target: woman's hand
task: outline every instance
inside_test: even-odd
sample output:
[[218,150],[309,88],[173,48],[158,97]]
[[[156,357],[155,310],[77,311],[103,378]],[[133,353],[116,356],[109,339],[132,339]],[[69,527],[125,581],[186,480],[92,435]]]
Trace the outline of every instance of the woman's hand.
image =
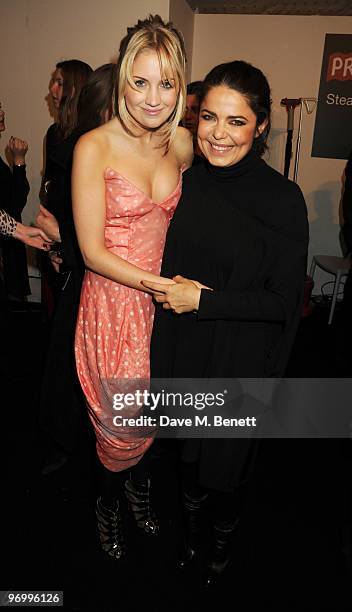
[[26,226],[21,223],[17,222],[16,229],[12,237],[19,240],[25,244],[32,247],[47,251],[50,249],[51,242],[50,238],[46,235],[44,231],[35,227]]
[[155,301],[162,304],[164,309],[171,310],[177,314],[181,314],[198,310],[201,292],[202,288],[210,289],[197,281],[191,280],[178,275],[173,278],[175,284],[166,286],[164,284],[147,281],[142,281],[143,285],[152,291]]
[[50,239],[56,242],[61,242],[61,238],[59,230],[59,226],[55,216],[50,213],[44,206],[40,205],[39,208],[40,210],[36,218],[36,224],[39,228],[45,232]]
[[25,141],[19,138],[11,136],[10,140],[9,138],[8,148],[10,151],[12,156],[13,162],[16,165],[22,164],[23,166],[25,163],[25,156],[28,150],[28,143]]
[[58,274],[60,271],[60,266],[63,262],[62,258],[57,255],[57,254],[53,252],[49,252],[49,258],[54,269]]

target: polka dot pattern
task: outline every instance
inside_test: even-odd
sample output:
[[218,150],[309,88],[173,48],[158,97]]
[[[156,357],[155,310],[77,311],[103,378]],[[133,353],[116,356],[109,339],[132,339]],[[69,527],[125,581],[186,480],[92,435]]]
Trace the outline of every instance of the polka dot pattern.
[[[148,379],[150,375],[149,362],[149,350],[154,308],[150,295],[118,284],[87,269],[83,285],[76,331],[75,350],[78,375],[88,404],[90,417],[96,433],[98,455],[104,466],[113,471],[120,471],[134,465],[151,444],[152,437],[133,439],[112,425],[112,395],[118,391],[113,381],[124,379]],[[107,168],[104,172],[106,208],[105,241],[107,248],[117,255],[143,269],[159,275],[167,228],[181,195],[182,177],[172,194],[159,203],[154,202],[113,168]]]

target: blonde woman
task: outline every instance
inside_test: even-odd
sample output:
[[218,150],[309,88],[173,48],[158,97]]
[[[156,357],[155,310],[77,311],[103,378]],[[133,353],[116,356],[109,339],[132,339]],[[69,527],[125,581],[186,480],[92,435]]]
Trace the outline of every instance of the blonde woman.
[[171,280],[159,276],[166,231],[181,194],[182,171],[192,164],[192,140],[188,131],[178,126],[185,108],[185,56],[182,38],[171,24],[165,24],[159,16],[150,17],[130,29],[121,43],[118,63],[114,118],[106,124],[88,133],[80,139],[75,149],[73,173],[73,210],[79,245],[87,269],[82,290],[75,345],[78,376],[89,407],[89,414],[96,433],[98,456],[102,465],[102,488],[96,509],[100,539],[103,550],[118,560],[124,553],[119,504],[124,470],[132,468],[131,477],[126,484],[126,494],[138,526],[147,533],[156,534],[158,530],[157,520],[150,506],[149,491],[148,449],[153,441],[151,436],[138,437],[113,424],[112,394],[126,388],[124,383],[136,379],[148,379],[150,374],[149,351],[154,309],[151,296],[141,284],[142,279],[172,284]]

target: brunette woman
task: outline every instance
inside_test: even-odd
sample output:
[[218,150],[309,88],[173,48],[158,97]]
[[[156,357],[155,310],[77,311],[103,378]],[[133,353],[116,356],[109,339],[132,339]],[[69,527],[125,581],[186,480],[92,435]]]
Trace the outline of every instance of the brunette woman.
[[56,147],[55,168],[55,188],[51,184],[49,194],[56,194],[55,202],[57,218],[46,209],[42,207],[36,223],[55,239],[60,249],[60,253],[52,253],[51,258],[56,270],[54,274],[58,277],[61,287],[57,300],[51,327],[50,341],[42,385],[40,415],[40,425],[47,435],[48,448],[42,469],[43,474],[48,474],[64,465],[77,449],[80,443],[86,443],[88,429],[86,421],[86,413],[80,387],[77,377],[74,356],[74,337],[81,287],[84,274],[84,265],[78,245],[73,221],[71,195],[71,180],[72,158],[74,145],[82,134],[104,123],[111,118],[115,65],[107,64],[92,72],[82,89],[77,105],[77,115],[75,129],[61,145]]
[[[60,222],[65,201],[70,200],[70,190],[69,184],[66,180],[67,172],[75,143],[77,139],[74,134],[78,118],[78,101],[81,90],[92,70],[88,64],[80,60],[73,59],[62,61],[57,64],[49,85],[49,89],[55,114],[55,122],[49,127],[45,139],[45,165],[39,197],[42,206],[41,213],[48,211]],[[65,279],[54,273],[50,262],[47,257],[42,264],[42,301],[46,307],[50,318],[53,314],[55,303]],[[60,250],[60,239],[57,229],[51,217],[43,214],[42,218],[37,219],[37,224],[50,234],[55,243],[52,248],[52,252]],[[67,196],[67,187],[69,191]]]
[[[205,78],[201,99],[198,132],[198,144],[207,161],[185,173],[183,194],[167,236],[161,274],[174,280],[176,284],[165,287],[143,280],[145,286],[156,291],[155,300],[164,306],[157,310],[152,340],[152,375],[156,378],[248,378],[279,377],[283,375],[300,318],[307,256],[308,228],[305,202],[299,187],[266,164],[262,158],[270,128],[270,89],[266,78],[260,70],[241,60],[218,65]],[[187,440],[183,451],[186,546],[179,564],[184,568],[196,558],[199,550],[201,510],[210,493],[214,500],[213,535],[207,564],[206,583],[211,584],[228,564],[232,536],[238,524],[239,486],[248,479],[256,445],[249,439],[207,439]],[[190,279],[196,279],[208,287],[201,289]]]

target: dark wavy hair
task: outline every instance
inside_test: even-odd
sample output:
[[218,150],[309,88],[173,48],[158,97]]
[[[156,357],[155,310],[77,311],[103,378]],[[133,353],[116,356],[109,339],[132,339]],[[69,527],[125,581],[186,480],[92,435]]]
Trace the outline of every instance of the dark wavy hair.
[[111,119],[113,113],[112,108],[112,101],[115,84],[116,68],[116,64],[108,63],[99,67],[91,73],[80,94],[77,107],[77,131],[82,134],[99,126],[107,120]]
[[71,134],[76,127],[77,123],[77,108],[79,96],[82,88],[86,82],[89,76],[92,72],[92,68],[86,63],[79,60],[73,59],[60,62],[56,64],[56,68],[61,70],[63,77],[63,93],[58,114],[58,128],[61,138],[65,139]]
[[263,155],[267,148],[267,140],[271,126],[271,94],[268,82],[261,70],[244,61],[234,61],[221,64],[213,68],[205,77],[200,97],[200,104],[209,91],[216,86],[224,85],[243,95],[257,118],[257,128],[266,119],[268,123],[262,133],[254,139],[252,148],[260,155]]
[[195,95],[199,98],[201,94],[203,85],[203,81],[194,81],[188,84],[187,85],[187,95]]

